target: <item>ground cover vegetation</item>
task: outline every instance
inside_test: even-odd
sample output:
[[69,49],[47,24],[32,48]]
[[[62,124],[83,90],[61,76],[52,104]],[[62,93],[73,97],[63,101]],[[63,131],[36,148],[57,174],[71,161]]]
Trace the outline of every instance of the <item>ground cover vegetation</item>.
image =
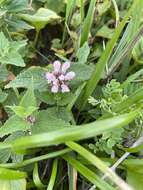
[[0,139],[0,190],[80,190],[143,190],[143,185],[143,90],[143,19],[143,0],[137,0],[16,0],[0,0]]

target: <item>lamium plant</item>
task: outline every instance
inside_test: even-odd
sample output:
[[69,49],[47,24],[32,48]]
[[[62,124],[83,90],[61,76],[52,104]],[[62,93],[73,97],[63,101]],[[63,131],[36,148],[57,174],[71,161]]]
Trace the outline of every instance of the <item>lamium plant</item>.
[[143,190],[143,184],[142,176],[143,172],[143,89],[142,85],[143,79],[142,57],[143,43],[142,37],[143,33],[142,23],[143,17],[143,0],[127,0],[123,1],[115,0],[35,0],[0,0],[0,190],[116,190]]

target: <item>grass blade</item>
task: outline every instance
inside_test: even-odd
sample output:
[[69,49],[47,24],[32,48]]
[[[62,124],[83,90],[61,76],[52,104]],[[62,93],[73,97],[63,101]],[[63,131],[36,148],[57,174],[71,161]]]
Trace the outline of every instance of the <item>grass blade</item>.
[[130,190],[133,189],[129,187],[128,184],[127,184],[119,177],[109,168],[104,164],[104,162],[94,155],[80,145],[76,143],[72,142],[66,142],[66,145],[70,147],[72,149],[77,152],[86,159],[92,164],[98,168],[100,170],[113,182],[121,189],[123,190],[127,189],[125,190]]
[[92,94],[96,87],[98,83],[101,78],[101,76],[107,63],[108,62],[113,50],[114,46],[115,46],[120,35],[129,17],[136,6],[139,0],[137,1],[135,1],[132,6],[127,13],[122,21],[118,26],[116,29],[114,34],[112,38],[108,43],[105,50],[96,65],[90,80],[88,81],[83,93],[80,100],[80,105],[79,107],[81,111],[84,107],[90,95]]
[[63,33],[62,44],[63,44],[66,37],[66,28],[68,27],[65,27],[69,24],[73,11],[73,10],[75,7],[76,0],[69,0],[71,1],[67,1],[66,13],[65,20],[64,32]]
[[42,183],[40,178],[39,175],[38,167],[38,163],[35,163],[34,169],[33,172],[33,181],[36,187],[40,189],[45,187],[46,186]]
[[[17,139],[10,144],[13,147],[11,148],[17,150],[21,151],[21,149],[23,149],[41,147],[60,144],[63,143],[64,143],[67,141],[76,141],[78,140],[87,139],[103,133],[103,132],[111,130],[118,127],[122,127],[130,123],[138,114],[138,112],[136,111],[128,114],[124,114],[119,116],[103,120],[97,121],[87,124],[79,126],[76,126],[68,128],[56,130],[48,133],[44,133],[31,136],[22,137],[19,139]],[[3,147],[3,143],[0,144],[0,150],[2,145],[2,149]]]
[[54,185],[56,178],[58,165],[58,161],[56,158],[53,163],[52,172],[49,183],[47,189],[48,190],[53,190]]
[[67,153],[71,151],[71,149],[67,148],[65,148],[65,149],[54,152],[39,156],[29,159],[22,161],[24,162],[14,163],[0,164],[0,167],[7,168],[20,168],[28,165],[42,160],[46,160],[48,159],[57,157]]
[[75,168],[77,168],[75,169],[91,182],[99,187],[99,189],[104,190],[114,190],[116,189],[112,187],[105,182],[93,172],[87,168],[87,167],[83,165],[78,161],[74,159],[67,155],[63,156],[62,156],[65,160]]
[[81,39],[80,46],[84,46],[83,45],[87,40],[88,42],[88,39],[90,31],[94,16],[94,13],[96,0],[91,0],[90,3],[87,15],[83,23],[83,26],[81,35]]

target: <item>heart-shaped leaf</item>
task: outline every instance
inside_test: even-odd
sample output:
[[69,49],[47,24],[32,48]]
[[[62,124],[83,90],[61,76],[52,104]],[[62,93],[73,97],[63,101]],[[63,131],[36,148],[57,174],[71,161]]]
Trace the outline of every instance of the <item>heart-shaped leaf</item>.
[[26,14],[20,14],[19,16],[24,20],[28,22],[32,25],[38,30],[40,30],[45,27],[48,23],[53,23],[55,21],[60,19],[60,17],[53,11],[45,8],[42,8],[38,9],[36,13],[34,15]]

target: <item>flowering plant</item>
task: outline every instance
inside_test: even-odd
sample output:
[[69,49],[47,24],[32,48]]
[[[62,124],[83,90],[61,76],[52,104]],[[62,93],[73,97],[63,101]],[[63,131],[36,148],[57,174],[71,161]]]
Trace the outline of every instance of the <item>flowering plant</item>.
[[69,85],[68,87],[68,82],[72,80],[75,76],[75,72],[72,71],[68,72],[67,71],[70,67],[70,62],[66,62],[62,65],[60,61],[56,61],[53,64],[53,68],[55,69],[51,72],[47,72],[46,74],[46,78],[48,81],[48,82],[51,86],[51,92],[55,93],[59,92],[59,91],[63,93],[68,92],[70,92]]

